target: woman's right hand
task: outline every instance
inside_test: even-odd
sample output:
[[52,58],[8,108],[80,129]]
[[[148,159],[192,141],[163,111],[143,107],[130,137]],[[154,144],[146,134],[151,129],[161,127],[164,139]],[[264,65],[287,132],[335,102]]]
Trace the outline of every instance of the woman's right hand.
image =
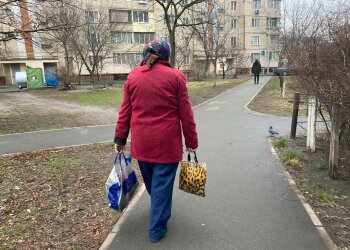
[[115,144],[115,152],[118,153],[123,152],[125,145],[121,145]]

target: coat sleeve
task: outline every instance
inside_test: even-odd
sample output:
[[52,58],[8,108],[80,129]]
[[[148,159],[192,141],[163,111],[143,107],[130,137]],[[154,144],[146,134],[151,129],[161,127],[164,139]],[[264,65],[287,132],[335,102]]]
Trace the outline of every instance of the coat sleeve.
[[128,80],[124,85],[123,99],[122,104],[120,108],[115,130],[115,135],[114,142],[120,145],[125,145],[129,132],[132,109],[128,85]]
[[184,75],[180,75],[179,80],[178,102],[180,119],[181,121],[185,142],[186,147],[191,147],[189,148],[196,149],[198,146],[198,140],[195,121],[194,122],[194,117],[191,103],[190,102],[187,88],[186,83],[186,79]]

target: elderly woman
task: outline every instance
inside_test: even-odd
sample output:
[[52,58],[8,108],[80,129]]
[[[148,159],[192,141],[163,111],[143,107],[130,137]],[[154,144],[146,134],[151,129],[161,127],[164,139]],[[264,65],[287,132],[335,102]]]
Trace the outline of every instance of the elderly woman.
[[120,110],[115,132],[116,152],[123,151],[130,129],[131,131],[131,154],[133,158],[137,159],[146,188],[151,197],[149,232],[150,241],[155,243],[161,240],[167,232],[167,223],[171,215],[173,185],[179,162],[182,158],[183,151],[182,138],[182,131],[184,136],[187,151],[194,151],[198,146],[196,127],[186,85],[186,79],[183,73],[178,70],[172,68],[168,61],[170,52],[168,42],[155,40],[145,46],[143,52],[143,60],[140,66],[131,71],[125,84],[123,100]]

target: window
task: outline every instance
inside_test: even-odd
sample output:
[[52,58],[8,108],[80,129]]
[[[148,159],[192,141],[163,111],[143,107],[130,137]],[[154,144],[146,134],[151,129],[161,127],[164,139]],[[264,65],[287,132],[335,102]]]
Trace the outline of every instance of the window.
[[279,44],[279,36],[277,35],[270,35],[269,37],[268,35],[268,40],[269,44],[273,44],[275,45]]
[[260,61],[260,53],[252,53],[251,56],[251,61],[252,63],[255,62],[256,59]]
[[237,37],[231,37],[231,45],[235,46],[236,44],[237,46]]
[[252,18],[252,27],[260,27],[260,19],[256,18]]
[[148,12],[146,11],[133,11],[133,22],[144,23],[148,23],[149,19],[148,18]]
[[123,65],[139,65],[142,60],[142,54],[140,53],[114,53],[113,56],[113,62],[114,64]]
[[261,1],[259,0],[253,0],[252,4],[252,8],[256,10],[259,9],[260,9],[261,5]]
[[278,52],[274,51],[266,51],[268,52],[264,55],[269,59],[267,60],[277,60],[277,61],[279,60],[279,56]]
[[[174,15],[170,15],[168,16],[170,23],[174,22],[175,18],[175,16]],[[164,14],[164,25],[165,23],[166,25],[166,20],[165,19],[166,19]]]
[[224,63],[220,63],[220,66],[219,66],[222,71],[224,68],[225,63],[224,65]]
[[182,18],[182,22],[184,25],[188,25],[189,23],[189,18],[188,17],[184,17]]
[[86,21],[89,23],[99,23],[100,19],[100,13],[97,11],[87,11],[89,10],[85,11]]
[[153,39],[154,41],[154,35],[155,33],[136,32],[134,34],[134,42],[137,43],[145,44],[151,42]]
[[185,65],[189,65],[190,63],[190,59],[188,55],[185,55],[184,58],[184,63]]
[[280,23],[280,19],[278,18],[267,18],[267,25],[269,29],[275,29],[279,27]]
[[190,42],[190,38],[188,37],[184,37],[184,46],[187,47],[188,47]]
[[52,44],[41,44],[41,49],[43,50],[47,50],[52,49]]
[[237,8],[237,2],[235,1],[231,1],[231,10],[236,10]]
[[102,59],[101,57],[97,57],[93,58],[95,57],[91,55],[90,54],[89,59],[90,66],[96,65],[97,67],[101,67],[102,65]]
[[258,36],[252,36],[251,41],[251,45],[260,45],[260,37]]
[[268,0],[268,9],[280,10],[281,8],[281,0]]
[[100,34],[96,33],[88,33],[88,41],[90,45],[95,45],[100,43]]
[[231,28],[237,28],[237,19],[232,19],[231,24]]
[[111,32],[111,37],[112,43],[132,43],[132,32]]
[[111,9],[109,10],[109,14],[110,22],[113,23],[117,22],[120,23],[128,23],[132,21],[131,16],[131,11],[129,10],[117,10]]

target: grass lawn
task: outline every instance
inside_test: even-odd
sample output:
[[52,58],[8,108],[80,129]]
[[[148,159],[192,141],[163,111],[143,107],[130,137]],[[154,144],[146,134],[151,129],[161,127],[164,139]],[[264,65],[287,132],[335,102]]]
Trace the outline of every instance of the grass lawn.
[[[119,107],[121,103],[123,94],[123,86],[119,87],[110,87],[101,90],[91,89],[84,91],[59,91],[55,90],[45,93],[45,90],[39,90],[31,93],[38,95],[63,100],[70,102],[76,102],[81,104],[94,105],[106,106],[113,107]],[[241,77],[243,78],[231,79],[218,79],[215,87],[213,87],[214,79],[210,79],[201,81],[189,81],[187,84],[189,92],[190,97],[193,104],[196,105],[205,100],[215,96],[226,90],[244,82],[250,78],[248,77]]]
[[81,114],[77,112],[75,113],[67,113],[56,111],[34,110],[30,112],[22,109],[15,109],[5,112],[0,112],[0,135],[3,134],[18,133],[30,131],[52,129],[65,127],[82,126],[87,124],[81,119]]
[[347,156],[348,152],[348,148],[344,145],[340,147],[340,156],[343,160],[339,163],[338,174],[339,176],[337,180],[331,180],[328,175],[328,166],[329,140],[322,138],[318,138],[316,152],[314,153],[306,149],[306,137],[299,137],[294,140],[287,138],[281,138],[275,139],[274,144],[276,151],[283,163],[286,169],[292,176],[298,188],[303,194],[307,201],[312,207],[333,240],[340,249],[350,249],[350,187],[349,183],[350,179],[350,160]]
[[[24,153],[6,157],[0,157],[0,249],[98,249],[106,238],[121,214],[108,207],[105,186],[106,180],[113,166],[114,154],[114,148],[112,142],[94,145],[75,147],[58,150],[45,150],[36,152]],[[137,175],[141,185],[142,179],[137,168],[134,166]]]
[[[120,106],[122,99],[123,91],[123,87],[107,87],[109,88],[96,90],[98,89],[83,91],[58,91],[56,90],[45,97],[51,97],[70,102],[76,102],[82,104],[91,105],[108,106],[115,107]],[[34,93],[37,94],[39,93]]]
[[[248,106],[251,110],[262,113],[270,114],[280,116],[291,116],[292,114],[293,103],[288,101],[292,101],[294,97],[294,92],[292,88],[293,80],[293,76],[287,76],[285,80],[286,84],[286,94],[284,99],[281,97],[280,90],[279,76],[273,76],[270,81],[266,84],[262,90],[254,99]],[[306,104],[300,104],[300,108],[299,115],[305,115],[306,111]]]

